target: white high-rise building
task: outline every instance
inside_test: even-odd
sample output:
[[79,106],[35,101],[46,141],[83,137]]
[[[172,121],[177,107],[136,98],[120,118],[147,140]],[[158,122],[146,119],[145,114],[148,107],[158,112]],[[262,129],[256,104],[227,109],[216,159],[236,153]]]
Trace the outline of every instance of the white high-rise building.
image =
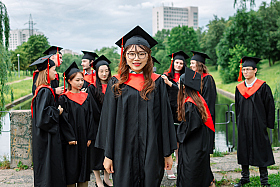
[[159,31],[163,29],[167,29],[171,30],[174,27],[181,25],[181,26],[186,25],[190,27],[193,27],[195,31],[196,30],[198,29],[198,7],[184,7],[186,8],[162,6],[161,7],[157,7],[153,8],[152,17],[153,30],[152,32],[153,36]]
[[[29,29],[15,29],[17,30],[12,30],[10,31],[9,42],[9,48],[7,49],[11,50],[15,50],[17,47],[18,46],[22,44],[23,42],[27,42],[30,36],[29,31]],[[43,35],[43,33],[36,30],[33,30],[33,35]]]

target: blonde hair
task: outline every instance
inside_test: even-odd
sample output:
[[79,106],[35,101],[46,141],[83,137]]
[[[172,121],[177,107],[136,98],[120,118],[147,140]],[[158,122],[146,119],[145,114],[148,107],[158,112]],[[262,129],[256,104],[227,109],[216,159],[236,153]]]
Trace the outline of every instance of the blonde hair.
[[48,84],[47,79],[47,75],[46,70],[43,70],[39,72],[35,85],[37,86],[35,87],[39,87],[39,86],[44,84],[45,85],[51,85],[49,84]]

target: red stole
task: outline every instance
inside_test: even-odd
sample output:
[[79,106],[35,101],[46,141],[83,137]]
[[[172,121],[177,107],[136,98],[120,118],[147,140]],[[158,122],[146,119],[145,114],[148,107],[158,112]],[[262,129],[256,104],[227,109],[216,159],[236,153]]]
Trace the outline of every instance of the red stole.
[[107,88],[107,84],[102,84],[102,93],[105,94]]
[[237,87],[241,95],[247,99],[248,98],[254,94],[262,85],[262,84],[266,82],[259,79],[257,79],[255,83],[254,83],[252,87],[247,87],[246,88],[245,83],[244,81],[238,84]]
[[[215,132],[215,128],[213,122],[210,111],[207,104],[202,96],[198,93],[198,95],[202,101],[203,104],[206,109],[207,115],[207,120],[204,124],[210,129],[214,132]],[[185,100],[185,104],[186,102],[190,102],[196,105],[196,104],[192,98],[188,96]]]
[[[144,75],[142,74],[135,74],[129,73],[129,77],[127,81],[124,84],[128,85],[134,88],[139,91],[141,91],[143,89],[144,83]],[[153,81],[157,80],[160,76],[159,74],[152,73],[151,77]],[[116,77],[119,81],[120,79],[120,75],[118,74],[113,77]]]
[[44,87],[45,87],[51,90],[51,91],[53,95],[55,100],[55,94],[53,90],[50,86],[46,85],[40,85],[40,86],[36,88],[35,93],[32,99],[31,105],[31,109],[32,119],[33,117],[33,101],[37,95],[40,89]]
[[84,80],[91,84],[95,84],[96,77],[94,72],[93,76],[92,74],[90,74],[84,75]]
[[202,74],[203,78],[204,78],[209,75],[210,75],[212,74],[204,73]]
[[58,81],[59,79],[59,77],[57,73],[55,76]]
[[77,93],[73,93],[69,91],[66,92],[61,95],[66,95],[68,98],[69,99],[81,105],[83,104],[86,99],[88,95],[88,93],[82,92]]
[[33,80],[34,82],[34,78],[37,72],[38,74],[39,72],[39,70],[35,70],[33,73]]
[[179,81],[180,77],[180,73],[176,73],[175,72],[173,81],[175,81],[177,83]]

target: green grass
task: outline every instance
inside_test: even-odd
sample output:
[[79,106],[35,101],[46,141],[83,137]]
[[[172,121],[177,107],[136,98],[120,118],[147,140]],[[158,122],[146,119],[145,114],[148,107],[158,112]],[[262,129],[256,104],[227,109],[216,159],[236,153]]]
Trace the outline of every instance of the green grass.
[[[223,177],[220,181],[216,181],[216,185],[217,187],[224,186],[233,186],[233,184],[238,183],[240,179],[227,179]],[[278,174],[272,174],[267,177],[269,178],[268,183],[273,187],[279,187],[280,185],[280,174],[278,171]],[[254,177],[250,177],[250,183],[243,186],[246,187],[260,187],[261,185],[260,181],[260,177],[258,176],[252,176]]]
[[[274,95],[274,93],[276,88],[276,84],[279,83],[280,73],[280,61],[276,62],[273,66],[269,67],[268,60],[263,60],[261,65],[260,66],[261,69],[260,70],[259,69],[256,77],[259,79],[266,81],[266,82],[270,87]],[[228,92],[235,93],[235,88],[238,83],[237,81],[229,84],[223,84],[223,82],[222,78],[217,70],[215,70],[215,67],[211,66],[209,66],[208,69],[211,75],[214,77],[217,88],[219,88],[228,91]]]
[[32,79],[26,80],[25,80],[18,83],[15,83],[8,86],[10,87],[9,94],[5,94],[5,102],[6,104],[11,103],[11,89],[13,92],[14,100],[18,99],[19,98],[29,94],[32,93],[32,84],[33,80]]
[[215,157],[223,157],[229,153],[226,152],[221,152],[218,150],[214,150],[212,156]]
[[279,166],[273,165],[266,167],[271,170],[278,170],[279,168]]
[[10,167],[10,163],[6,155],[4,155],[2,161],[0,161],[0,169],[9,169]]
[[28,77],[32,77],[33,76],[28,73],[28,74],[27,76],[25,71],[20,71],[20,76],[19,78],[17,73],[19,72],[14,72],[10,73],[13,75],[9,76],[8,77],[8,83],[11,82],[17,81],[18,80],[22,80]]

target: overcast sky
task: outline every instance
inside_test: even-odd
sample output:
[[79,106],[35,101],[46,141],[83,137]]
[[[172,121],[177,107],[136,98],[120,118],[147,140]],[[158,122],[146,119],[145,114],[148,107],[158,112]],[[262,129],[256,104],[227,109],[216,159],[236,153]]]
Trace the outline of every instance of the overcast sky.
[[[105,46],[107,47],[116,46],[114,43],[125,34],[137,25],[139,25],[152,35],[152,8],[164,5],[171,6],[172,1],[174,7],[198,6],[199,14],[199,27],[208,25],[209,20],[213,19],[213,15],[226,18],[233,15],[237,11],[233,7],[234,0],[175,0],[171,1],[153,0],[146,1],[134,0],[1,0],[6,5],[10,19],[10,26],[12,30],[19,29],[28,28],[27,22],[31,13],[35,24],[34,28],[42,32],[49,39],[50,45],[55,45],[78,52],[82,50],[92,50],[99,49]],[[262,0],[255,0],[256,4],[255,11],[261,4]],[[271,0],[265,0],[267,3]]]

